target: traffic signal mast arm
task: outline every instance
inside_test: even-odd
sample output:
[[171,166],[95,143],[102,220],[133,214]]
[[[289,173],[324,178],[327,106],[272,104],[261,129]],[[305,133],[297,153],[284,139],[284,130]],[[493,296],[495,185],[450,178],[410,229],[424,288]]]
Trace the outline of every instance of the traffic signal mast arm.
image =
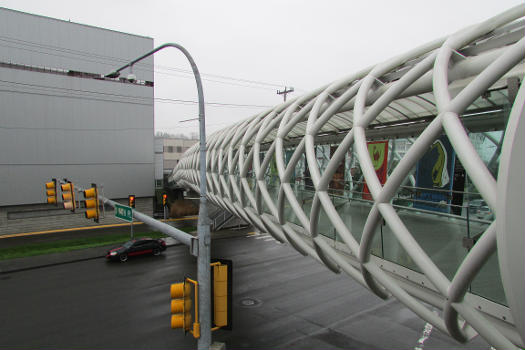
[[[197,245],[197,237],[191,235],[187,233],[162,222],[152,218],[136,210],[132,210],[132,214],[134,218],[138,221],[144,222],[147,225],[175,239],[191,248],[192,252],[194,252]],[[99,194],[98,198],[102,202],[114,208],[118,203],[102,196]]]
[[[210,267],[217,271],[215,277],[221,277],[213,283],[220,288],[213,288],[213,297],[215,301],[215,311],[214,316],[211,320],[216,325],[211,330],[216,330],[225,326],[231,327],[231,323],[227,321],[229,312],[226,308],[230,303],[224,294],[229,295],[229,291],[225,288],[226,282],[230,277],[228,272],[224,271],[220,263],[213,263]],[[193,255],[198,256],[198,238],[155,219],[135,210],[131,210],[133,218],[134,218],[190,247],[190,251]],[[68,197],[71,201],[75,200],[73,191],[75,190],[83,192],[86,199],[86,218],[98,218],[98,210],[100,201],[104,205],[108,205],[114,208],[120,204],[99,194],[95,184],[93,184],[91,188],[83,190],[79,185],[74,187],[71,182],[64,180],[64,182],[60,181],[62,190],[71,191]],[[188,309],[186,301],[184,300],[181,307],[180,302],[175,302],[175,310],[183,313],[182,319],[178,315],[172,323],[181,326],[186,330],[190,332],[196,338],[201,338],[201,325],[199,321],[198,293],[199,294],[198,282],[187,277],[184,283],[190,283],[194,285],[195,310],[195,319],[190,330],[191,317],[188,322],[187,315],[184,311]],[[128,197],[129,204],[136,202],[133,194],[131,199]],[[91,214],[90,209],[96,209],[96,214]],[[185,284],[182,290],[186,291]],[[77,205],[72,204],[73,208]]]
[[[177,240],[190,248],[191,253],[196,256],[198,252],[198,238],[164,223],[142,213],[136,210],[132,210],[133,217],[138,221],[140,221],[153,228]],[[100,204],[101,201],[103,205],[108,205],[114,208],[118,203],[102,196],[97,192],[97,197]],[[71,184],[71,187],[78,191],[86,191],[82,187],[76,186],[73,187],[73,183],[62,180],[59,185],[64,185]],[[74,200],[74,193],[72,196]]]

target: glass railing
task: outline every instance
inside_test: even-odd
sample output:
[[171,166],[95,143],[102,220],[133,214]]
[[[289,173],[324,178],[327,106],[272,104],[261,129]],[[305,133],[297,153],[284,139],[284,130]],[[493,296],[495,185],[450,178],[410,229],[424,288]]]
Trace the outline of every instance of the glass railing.
[[490,258],[473,281],[470,287],[470,292],[500,304],[507,306],[507,302],[503,288],[498,261],[497,250]]
[[[495,217],[479,194],[474,192],[447,191],[450,197],[456,193],[463,197],[462,205],[452,204],[451,201],[443,203],[426,203],[418,198],[418,191],[437,191],[433,189],[427,189],[403,186],[392,201],[395,210],[406,227],[420,246],[442,272],[451,280],[466,256],[469,250]],[[362,182],[345,182],[337,188],[329,188],[328,193],[337,212],[355,239],[360,242],[365,223],[373,204],[371,200],[363,199]],[[417,266],[399,242],[391,228],[385,222],[377,227],[372,247],[372,254],[417,272],[421,272]],[[506,305],[505,295],[502,287],[496,253],[489,260],[472,284],[470,289],[472,293],[501,304]],[[303,178],[301,183],[291,185],[306,215],[310,214],[311,204],[315,191],[311,186],[305,185],[306,181]],[[331,221],[322,208],[319,215],[319,233],[336,241],[341,241]],[[421,203],[430,208],[434,205],[438,211],[423,209]],[[293,214],[288,221],[298,223],[296,218]]]
[[[471,248],[493,220],[494,216],[479,194],[472,192],[462,192],[463,205],[451,204],[451,201],[442,203],[426,203],[418,198],[417,192],[434,190],[406,186],[402,186],[391,202],[401,220],[420,246],[441,271],[451,280]],[[365,224],[374,201],[363,199],[362,184],[355,181],[351,183],[345,182],[329,189],[328,194],[337,212],[357,242],[360,242]],[[417,272],[421,272],[410,256],[404,249],[389,225],[384,223],[378,226],[372,246],[372,254],[391,262]],[[470,292],[500,304],[507,305],[501,281],[497,253],[494,253],[470,286]],[[310,217],[315,190],[308,179],[297,178],[296,182],[291,184],[295,196],[306,216]],[[325,211],[322,207],[319,214],[318,233],[337,242],[342,241]],[[269,194],[276,206],[280,188],[279,177],[267,175],[266,186]],[[302,226],[287,200],[285,200],[284,214],[287,222]],[[438,211],[434,210],[422,209],[419,203],[435,205]],[[256,183],[254,178],[248,177],[251,190],[255,190]],[[272,215],[265,201],[262,200],[263,212]],[[454,191],[447,191],[452,196]]]

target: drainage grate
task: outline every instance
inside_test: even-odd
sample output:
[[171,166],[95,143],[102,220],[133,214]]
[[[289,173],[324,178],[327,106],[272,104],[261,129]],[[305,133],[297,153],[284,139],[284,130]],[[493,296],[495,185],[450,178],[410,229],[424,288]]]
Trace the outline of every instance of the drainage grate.
[[262,303],[261,301],[255,298],[251,298],[247,297],[249,298],[244,298],[240,300],[240,305],[243,307],[248,307],[246,308],[252,307],[256,307],[261,305]]

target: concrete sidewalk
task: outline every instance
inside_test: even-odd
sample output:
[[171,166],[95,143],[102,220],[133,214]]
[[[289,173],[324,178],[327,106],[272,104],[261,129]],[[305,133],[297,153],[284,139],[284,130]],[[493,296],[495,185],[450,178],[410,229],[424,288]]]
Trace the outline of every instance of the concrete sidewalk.
[[[108,250],[119,245],[117,244],[103,246],[69,251],[68,252],[56,253],[28,257],[2,260],[0,260],[0,274],[4,274],[45,267],[82,261],[95,259],[104,258]],[[211,236],[212,240],[234,237],[244,235],[254,230],[251,227],[238,230],[227,229],[216,232],[212,232]],[[164,239],[169,247],[182,244],[170,237]],[[191,232],[190,234],[196,235],[196,232]]]

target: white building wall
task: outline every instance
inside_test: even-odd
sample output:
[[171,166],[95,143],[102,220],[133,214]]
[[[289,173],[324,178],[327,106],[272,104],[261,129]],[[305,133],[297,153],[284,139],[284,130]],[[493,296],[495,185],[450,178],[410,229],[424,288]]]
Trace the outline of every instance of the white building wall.
[[163,178],[163,166],[164,162],[163,149],[163,138],[156,137],[154,140],[155,144],[155,173],[156,187],[161,187]]
[[164,174],[170,174],[178,163],[183,157],[184,153],[193,145],[199,141],[195,139],[189,139],[175,138],[166,137],[164,140]]
[[[153,196],[154,187],[153,87],[24,70],[0,67],[0,179],[0,206],[45,202],[43,184],[54,177],[67,178],[83,186],[95,183],[104,185],[105,194],[112,198],[125,198],[130,192],[140,196]],[[153,48],[153,39],[23,13],[0,8],[0,62],[96,73],[106,73]],[[149,69],[138,74],[141,79],[153,81],[153,59],[149,58],[142,67]],[[135,72],[142,68],[136,66]]]

